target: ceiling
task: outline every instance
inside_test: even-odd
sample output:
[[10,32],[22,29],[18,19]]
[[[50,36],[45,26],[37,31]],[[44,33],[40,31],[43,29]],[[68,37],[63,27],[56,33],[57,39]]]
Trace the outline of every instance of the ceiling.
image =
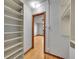
[[27,2],[37,1],[42,2],[47,1],[45,0],[24,0]]
[[25,3],[29,4],[30,2],[37,1],[41,3],[47,0],[24,0],[24,4]]
[[24,4],[25,3],[29,6],[30,6],[32,10],[34,10],[30,5],[31,2],[35,2],[36,1],[40,3],[47,1],[48,0],[24,0]]

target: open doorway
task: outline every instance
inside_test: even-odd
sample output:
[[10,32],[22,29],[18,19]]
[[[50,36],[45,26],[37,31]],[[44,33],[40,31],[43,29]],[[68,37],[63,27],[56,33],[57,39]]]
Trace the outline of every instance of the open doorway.
[[46,37],[45,33],[46,29],[45,31],[46,25],[46,12],[41,13],[32,15],[32,48],[29,50],[27,51],[30,51],[26,54],[25,55],[24,59],[45,59],[45,53],[44,55],[45,51],[45,35]]
[[[42,43],[43,47],[40,49],[43,49],[43,52],[45,52],[45,38],[46,34],[45,36],[46,28],[46,12],[42,12],[44,13],[40,13],[33,15],[32,16],[32,48],[33,48],[37,45],[38,47],[39,43],[38,46],[36,43],[38,43],[37,40],[38,39],[40,39],[42,41],[43,39],[43,45]],[[35,46],[35,44],[36,44],[36,45]]]

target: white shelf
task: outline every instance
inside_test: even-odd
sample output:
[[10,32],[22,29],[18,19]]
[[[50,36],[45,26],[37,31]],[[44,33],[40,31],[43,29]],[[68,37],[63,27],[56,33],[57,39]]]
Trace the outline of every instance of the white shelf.
[[17,11],[5,5],[4,6],[4,7],[7,13],[7,10],[9,12],[17,15],[21,15],[22,14]]
[[22,21],[22,19],[16,18],[11,16],[5,15],[3,16],[9,18],[13,20]]
[[19,31],[15,32],[4,32],[4,34],[11,34],[22,33],[24,31]]
[[4,58],[6,59],[18,52],[24,48],[21,48],[19,49],[7,56]]
[[22,55],[23,53],[24,52],[20,52],[17,56],[12,59],[15,59]]
[[23,7],[15,2],[16,1],[10,0],[5,0],[4,3],[9,6],[12,7],[14,7],[12,8],[18,10],[22,8]]
[[15,37],[17,38],[7,39],[9,40],[4,40],[5,43],[11,41],[16,40],[21,38],[23,37]]
[[[22,36],[17,36],[17,34],[20,34],[21,35],[23,33],[23,30],[21,30],[21,29],[24,29],[22,28],[23,25],[21,23],[23,23],[23,19],[22,18],[23,18],[23,15],[21,11],[23,9],[23,4],[22,3],[20,3],[20,0],[6,0],[4,1],[4,18],[5,20],[4,21],[5,21],[5,24],[4,25],[5,27],[10,27],[10,26],[13,27],[15,29],[5,28],[5,30],[10,30],[10,31],[6,31],[4,33],[6,37],[7,35],[10,35],[13,36],[13,38],[8,38],[8,39],[5,38],[4,43],[6,45],[8,43],[8,45],[10,45],[10,46],[5,46],[4,53],[5,53],[5,56],[4,57],[5,59],[10,59],[11,57],[12,59],[17,59],[18,57],[21,56],[23,53],[22,53],[23,52],[23,47],[22,46],[23,46],[23,40],[22,39],[23,37]],[[17,29],[17,27],[21,27],[20,29]],[[19,24],[18,22],[20,22]],[[16,42],[18,40],[18,42]],[[17,23],[15,24],[15,23]],[[12,52],[10,53],[10,52]],[[13,34],[13,35],[12,35]],[[15,35],[16,34],[16,35]],[[11,50],[11,51],[10,50]],[[10,51],[10,52],[9,51]]]
[[22,27],[22,25],[18,25],[12,24],[3,24],[6,26],[11,26]]
[[8,51],[9,50],[22,44],[22,42],[20,42],[12,46],[5,49],[4,50],[4,51]]

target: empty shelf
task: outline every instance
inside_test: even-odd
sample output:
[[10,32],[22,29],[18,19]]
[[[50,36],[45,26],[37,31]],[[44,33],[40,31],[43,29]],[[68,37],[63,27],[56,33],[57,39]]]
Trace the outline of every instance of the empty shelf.
[[12,46],[5,49],[4,50],[4,51],[8,51],[9,50],[22,44],[22,42],[20,42]]
[[6,59],[18,52],[24,48],[21,48],[19,49],[7,56],[4,58]]
[[6,11],[7,13],[7,11],[16,15],[20,15],[22,14],[17,11],[5,5],[4,7]]
[[13,58],[15,59],[22,55],[24,53],[23,52],[19,53],[16,57]]
[[15,32],[4,32],[4,34],[11,34],[22,33],[24,31],[19,31]]
[[19,10],[23,7],[15,2],[16,1],[10,0],[6,0],[4,3],[8,6],[12,7],[14,9]]
[[4,42],[7,42],[15,40],[22,38],[23,37],[15,37],[17,38],[7,39],[9,40],[4,40]]
[[9,18],[13,20],[21,21],[23,20],[15,17],[14,17],[6,15],[3,16]]
[[3,24],[6,26],[15,26],[22,27],[22,25],[18,25],[12,24]]

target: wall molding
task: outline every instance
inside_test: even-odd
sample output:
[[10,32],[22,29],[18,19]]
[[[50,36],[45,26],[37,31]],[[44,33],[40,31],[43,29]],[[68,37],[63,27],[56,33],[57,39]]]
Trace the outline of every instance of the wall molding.
[[24,55],[28,53],[29,51],[33,49],[32,47],[28,49],[24,54]]
[[60,59],[65,59],[61,57],[54,54],[52,54],[48,52],[44,52],[44,54],[46,54],[56,57]]

